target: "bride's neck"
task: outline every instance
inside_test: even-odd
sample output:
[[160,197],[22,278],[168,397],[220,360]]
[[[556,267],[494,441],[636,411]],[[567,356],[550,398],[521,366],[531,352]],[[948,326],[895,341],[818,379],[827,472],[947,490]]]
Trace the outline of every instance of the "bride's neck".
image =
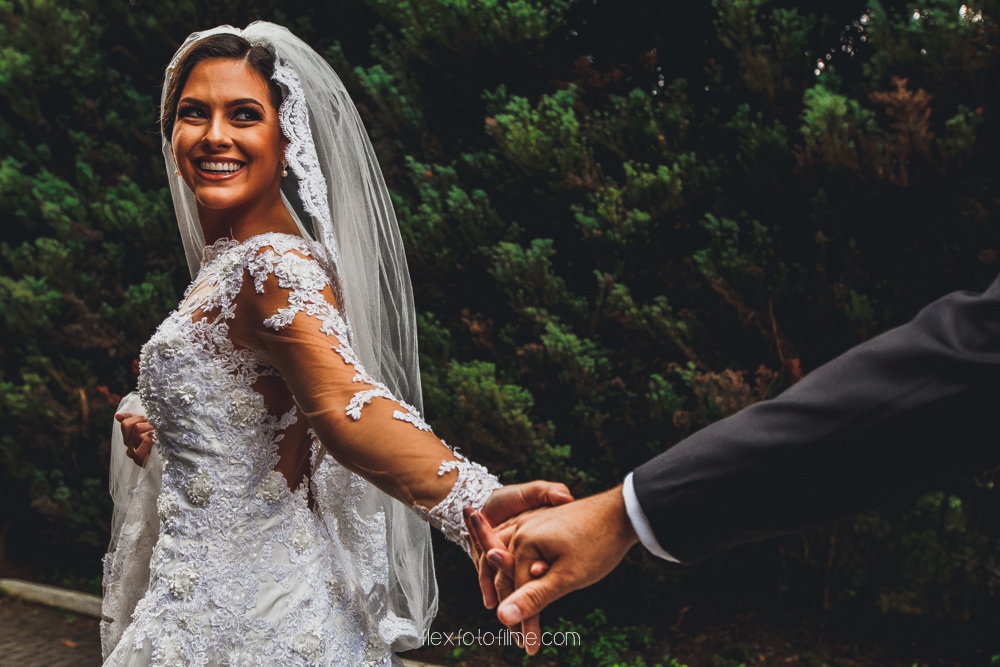
[[198,216],[207,245],[212,245],[221,238],[229,238],[240,242],[257,235],[269,232],[279,232],[298,235],[299,231],[297,225],[282,201],[279,194],[266,201],[258,200],[238,210],[228,209],[208,209],[197,203]]

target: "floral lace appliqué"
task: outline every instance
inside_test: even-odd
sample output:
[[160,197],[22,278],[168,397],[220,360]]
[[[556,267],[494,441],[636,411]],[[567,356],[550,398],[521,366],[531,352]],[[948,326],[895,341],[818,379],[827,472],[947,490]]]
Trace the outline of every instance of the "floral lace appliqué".
[[489,499],[493,491],[504,486],[482,466],[471,461],[455,451],[456,460],[442,462],[438,472],[439,477],[453,470],[458,470],[457,479],[448,496],[432,509],[426,510],[419,506],[415,506],[416,511],[432,525],[442,531],[446,538],[458,544],[469,552],[468,533],[465,527],[462,513],[464,507],[470,506],[476,509],[481,509]]
[[332,285],[326,273],[315,259],[288,252],[280,254],[271,250],[264,250],[250,261],[247,267],[254,281],[256,291],[261,294],[268,276],[272,274],[276,277],[280,288],[290,290],[287,306],[279,309],[276,313],[264,321],[264,325],[276,331],[291,324],[296,314],[302,312],[321,321],[321,331],[335,339],[336,343],[332,349],[338,353],[346,364],[353,366],[355,370],[353,381],[368,386],[355,393],[346,408],[346,413],[354,420],[360,420],[363,408],[375,398],[383,398],[398,402],[403,409],[394,411],[393,417],[412,424],[420,430],[430,430],[416,409],[396,399],[389,388],[371,376],[361,364],[349,342],[351,338],[348,325],[341,313],[321,293],[327,285]]

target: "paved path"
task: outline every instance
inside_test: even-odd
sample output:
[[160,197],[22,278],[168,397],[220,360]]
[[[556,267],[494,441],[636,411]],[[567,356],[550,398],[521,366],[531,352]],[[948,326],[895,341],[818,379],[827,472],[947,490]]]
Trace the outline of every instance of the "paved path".
[[0,600],[0,667],[98,667],[102,664],[98,619],[73,614],[40,605],[32,604],[4,596]]
[[[53,608],[21,601],[7,596],[0,596],[0,667],[99,667],[102,663],[98,619],[69,613]],[[428,664],[403,660],[405,667],[436,667]]]

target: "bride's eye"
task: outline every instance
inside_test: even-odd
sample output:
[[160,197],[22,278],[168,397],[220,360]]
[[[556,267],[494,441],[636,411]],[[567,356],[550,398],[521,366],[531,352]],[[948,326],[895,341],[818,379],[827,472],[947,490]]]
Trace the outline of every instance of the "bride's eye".
[[236,112],[233,119],[239,121],[259,121],[263,119],[262,115],[259,111],[252,107],[239,107]]
[[178,108],[177,118],[192,117],[196,117],[201,118],[205,117],[204,112],[202,109],[196,106],[185,106]]

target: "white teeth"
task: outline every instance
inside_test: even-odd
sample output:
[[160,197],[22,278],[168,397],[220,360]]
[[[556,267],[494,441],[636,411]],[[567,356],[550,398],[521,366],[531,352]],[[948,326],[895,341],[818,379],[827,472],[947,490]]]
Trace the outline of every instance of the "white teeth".
[[208,162],[202,161],[200,164],[201,169],[205,171],[227,173],[236,171],[240,169],[242,165],[238,163],[226,162]]

